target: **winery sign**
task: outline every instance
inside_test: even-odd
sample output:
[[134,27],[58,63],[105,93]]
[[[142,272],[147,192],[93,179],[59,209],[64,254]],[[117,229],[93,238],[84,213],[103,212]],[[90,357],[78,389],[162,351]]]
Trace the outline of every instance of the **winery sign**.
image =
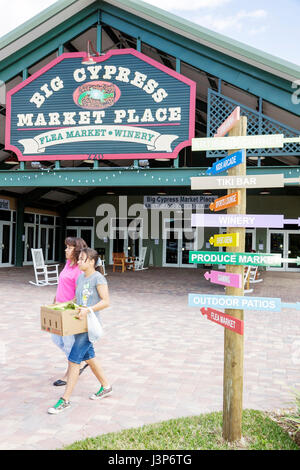
[[177,158],[179,150],[190,144],[194,136],[195,114],[195,97],[196,83],[134,49],[110,50],[106,55],[93,58],[95,62],[91,64],[85,62],[86,53],[64,53],[7,93],[6,133],[5,148],[16,153],[20,161],[63,160],[82,160],[97,155],[101,159]]

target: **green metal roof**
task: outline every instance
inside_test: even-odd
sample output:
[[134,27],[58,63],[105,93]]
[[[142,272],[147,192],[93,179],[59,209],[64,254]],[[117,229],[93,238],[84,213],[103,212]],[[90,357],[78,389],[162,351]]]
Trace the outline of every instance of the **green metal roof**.
[[[111,4],[122,9],[160,25],[173,31],[180,35],[187,37],[194,41],[199,42],[229,55],[235,54],[238,59],[243,60],[257,67],[267,70],[276,75],[282,76],[285,75],[287,79],[294,79],[300,77],[300,66],[276,57],[272,55],[215,32],[161,9],[148,4],[140,0],[113,0],[111,1],[91,0],[90,4],[95,4],[95,6],[101,9],[101,5],[105,3]],[[57,2],[12,31],[4,36],[0,40],[0,50],[4,48],[16,40],[20,38],[71,5],[78,2],[80,0],[58,0]]]

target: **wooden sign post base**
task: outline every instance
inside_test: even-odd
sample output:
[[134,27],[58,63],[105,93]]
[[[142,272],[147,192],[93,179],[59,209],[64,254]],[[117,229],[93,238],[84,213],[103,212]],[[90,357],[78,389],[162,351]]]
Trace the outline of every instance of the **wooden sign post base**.
[[[223,438],[227,441],[231,441],[240,440],[242,435],[242,408],[243,386],[243,368],[244,346],[244,336],[225,328],[224,333],[224,367],[223,390]],[[228,214],[246,214],[246,189],[240,189],[240,205],[226,209]],[[228,248],[226,250],[240,252],[245,250],[245,228],[232,228],[228,227],[227,233],[234,232],[239,234],[239,245],[233,248]],[[246,136],[247,122],[247,117],[241,117],[229,133],[229,136]],[[243,163],[227,171],[230,176],[242,176],[246,175],[246,157]],[[241,321],[245,320],[243,310],[231,309],[226,309],[225,313],[234,317]],[[227,265],[226,272],[238,274],[244,277],[244,266]],[[244,295],[244,286],[240,288],[226,286],[226,294],[240,296]],[[236,190],[228,188],[228,195]]]

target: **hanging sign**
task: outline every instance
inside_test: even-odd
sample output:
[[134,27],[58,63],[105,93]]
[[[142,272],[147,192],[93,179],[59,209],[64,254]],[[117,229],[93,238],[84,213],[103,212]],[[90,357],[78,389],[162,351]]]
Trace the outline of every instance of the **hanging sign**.
[[210,280],[211,283],[218,284],[231,287],[241,288],[242,286],[242,276],[239,274],[212,270],[209,272],[208,270],[204,275],[205,279]]
[[175,209],[196,209],[201,207],[204,209],[208,209],[211,203],[218,197],[214,195],[210,196],[205,196],[199,195],[195,196],[179,195],[145,195],[144,198],[144,207],[148,209],[170,210]]
[[190,293],[188,297],[188,303],[190,307],[205,307],[250,310],[257,310],[275,312],[280,312],[283,308],[300,310],[300,302],[292,303],[288,303],[282,302],[280,298],[267,298],[261,297],[239,296],[225,296],[219,295],[197,294]]
[[238,319],[232,316],[216,310],[211,308],[204,308],[204,307],[200,309],[201,313],[205,316],[210,320],[224,327],[241,335],[243,335],[244,331],[244,324],[243,320]]
[[191,140],[194,135],[195,113],[195,82],[139,52],[133,49],[110,50],[107,54],[94,58],[95,64],[85,64],[86,53],[64,53],[7,93],[5,149],[14,151],[20,160],[26,161],[57,160],[81,160],[96,155],[101,159],[107,159],[176,158],[180,149],[191,144]]
[[228,133],[234,126],[240,118],[240,108],[239,106],[234,109],[234,110],[227,118],[217,130],[217,133],[213,136],[216,137],[221,137]]
[[228,234],[217,234],[213,236],[211,236],[209,240],[210,244],[215,246],[218,247],[237,247],[239,243],[239,233],[230,233]]
[[[289,179],[285,179],[283,174],[268,174],[264,175],[257,175],[235,176],[198,177],[191,177],[191,190],[208,189],[216,189],[239,188],[267,188],[284,187],[284,183]],[[300,181],[298,178],[298,184]]]
[[192,138],[192,151],[200,151],[223,150],[248,149],[267,148],[283,148],[285,140],[283,134],[274,134],[272,135],[264,135],[244,136],[226,137],[222,137],[214,138],[216,137],[204,138]]
[[218,264],[237,265],[260,266],[281,266],[282,260],[280,253],[274,253],[270,254],[266,253],[247,253],[208,251],[210,252],[200,251],[189,251],[189,262],[199,264]]
[[240,150],[236,152],[235,152],[216,162],[212,165],[212,167],[207,169],[206,172],[207,175],[212,175],[220,173],[236,166],[244,162],[245,160],[245,154],[246,156],[245,150]]
[[[284,219],[284,215],[266,214],[192,214],[191,221],[191,227],[239,227],[272,228],[283,228],[288,219]],[[300,225],[300,218],[294,220],[294,224]]]
[[239,199],[240,195],[239,191],[237,191],[217,199],[213,202],[211,203],[209,207],[211,211],[218,211],[222,210],[235,206],[239,204]]

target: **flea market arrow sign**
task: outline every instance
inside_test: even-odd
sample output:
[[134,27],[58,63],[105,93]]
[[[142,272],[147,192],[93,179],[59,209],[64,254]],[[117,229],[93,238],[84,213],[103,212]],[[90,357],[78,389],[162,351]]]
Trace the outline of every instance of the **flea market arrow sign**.
[[239,334],[243,335],[244,331],[244,324],[243,320],[238,319],[232,316],[216,310],[215,309],[207,308],[204,307],[200,309],[201,313],[205,316],[210,320],[226,328]]
[[218,308],[250,310],[256,310],[278,312],[285,308],[300,310],[300,302],[292,303],[283,303],[280,298],[267,298],[261,297],[239,296],[225,296],[219,295],[197,294],[190,293],[188,297],[188,302],[190,307],[203,307]]
[[176,158],[182,148],[191,144],[195,125],[195,99],[196,83],[134,49],[111,50],[106,54],[93,58],[94,64],[85,64],[86,52],[64,53],[22,82],[7,93],[5,148],[16,153],[20,161],[63,160],[83,160],[92,155],[100,155],[101,159],[116,159],[163,158]]
[[212,167],[207,169],[206,172],[208,175],[212,175],[220,173],[236,166],[244,162],[245,160],[245,154],[246,156],[245,150],[239,150],[216,162],[212,165]]

